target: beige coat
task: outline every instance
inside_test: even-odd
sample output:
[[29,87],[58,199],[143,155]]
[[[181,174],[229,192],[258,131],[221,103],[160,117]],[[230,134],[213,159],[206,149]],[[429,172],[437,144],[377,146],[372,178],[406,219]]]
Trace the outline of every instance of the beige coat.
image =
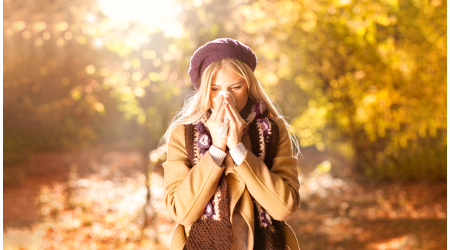
[[[298,179],[297,160],[293,155],[292,147],[287,128],[282,119],[276,117],[272,119],[279,125],[279,144],[271,170],[266,167],[265,163],[251,152],[251,142],[247,131],[243,136],[242,141],[247,150],[244,160],[239,166],[235,164],[228,151],[222,166],[218,166],[208,152],[200,158],[198,164],[192,168],[185,145],[184,125],[180,125],[175,128],[169,138],[168,147],[167,161],[163,163],[164,171],[164,199],[166,207],[173,218],[178,223],[172,237],[171,250],[183,249],[192,224],[199,219],[203,212],[205,205],[214,194],[220,178],[224,170],[228,181],[230,215],[235,211],[240,213],[249,226],[248,241],[248,250],[253,250],[254,234],[254,226],[253,205],[250,193],[273,219],[282,221],[298,210],[300,202],[299,192],[300,184]],[[299,249],[296,237],[291,228],[285,222],[284,227],[286,242],[286,249]]]

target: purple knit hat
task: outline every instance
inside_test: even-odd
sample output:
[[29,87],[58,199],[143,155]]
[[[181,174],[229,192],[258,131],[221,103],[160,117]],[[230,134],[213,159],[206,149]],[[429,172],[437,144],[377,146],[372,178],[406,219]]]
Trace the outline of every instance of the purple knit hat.
[[209,65],[218,60],[228,58],[233,58],[241,61],[247,64],[251,69],[254,73],[257,63],[257,59],[255,54],[249,47],[238,41],[230,38],[219,38],[205,44],[205,45],[197,49],[194,53],[190,60],[190,64],[188,72],[192,85],[198,90],[200,86],[201,78],[204,71]]

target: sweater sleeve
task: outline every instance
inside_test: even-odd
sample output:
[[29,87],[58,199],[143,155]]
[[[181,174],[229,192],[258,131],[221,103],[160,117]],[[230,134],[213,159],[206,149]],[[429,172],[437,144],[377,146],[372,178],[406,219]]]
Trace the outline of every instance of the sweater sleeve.
[[234,162],[238,165],[240,165],[244,159],[245,154],[247,150],[242,142],[239,143],[239,144],[229,151],[230,154]]
[[200,158],[198,163],[192,169],[185,145],[184,125],[178,125],[172,132],[169,138],[167,156],[167,161],[163,163],[164,173],[164,200],[166,207],[174,220],[183,225],[190,225],[200,218],[206,204],[213,195],[217,187],[224,168],[218,165],[208,151]]
[[223,161],[227,154],[220,149],[216,147],[213,145],[212,144],[209,150],[208,150],[213,159],[217,165],[221,166],[223,162]]
[[300,188],[300,183],[298,179],[297,160],[293,155],[291,142],[287,128],[283,120],[280,118],[275,117],[274,120],[279,127],[279,144],[273,162],[271,170],[267,168],[266,164],[249,150],[247,150],[242,163],[235,167],[236,172],[244,181],[249,192],[267,212],[271,216],[277,220],[284,220],[298,209],[300,202],[299,190]]

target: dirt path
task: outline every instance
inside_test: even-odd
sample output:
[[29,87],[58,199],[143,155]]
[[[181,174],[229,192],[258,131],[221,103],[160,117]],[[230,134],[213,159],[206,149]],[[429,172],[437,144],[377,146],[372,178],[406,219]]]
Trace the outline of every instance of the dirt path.
[[[142,165],[142,156],[136,151],[121,151],[93,149],[81,151],[36,153],[32,158],[33,163],[38,171],[18,185],[4,187],[4,249],[107,249],[168,249],[170,236],[175,224],[163,207],[163,180],[161,166],[157,165],[154,173],[150,175],[150,189],[151,201],[147,203],[147,190],[145,184],[145,172]],[[287,221],[297,234],[302,249],[446,249],[447,187],[445,182],[421,182],[405,184],[389,182],[385,183],[377,183],[351,173],[349,169],[329,172],[327,168],[311,171],[325,156],[310,154],[303,152],[306,159],[301,162],[305,167],[300,176],[302,184],[301,193],[302,201],[299,211],[292,215]]]

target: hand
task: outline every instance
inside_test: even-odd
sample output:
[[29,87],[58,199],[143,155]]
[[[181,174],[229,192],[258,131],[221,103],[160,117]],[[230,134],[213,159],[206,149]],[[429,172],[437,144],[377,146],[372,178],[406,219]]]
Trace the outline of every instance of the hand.
[[223,122],[224,117],[225,113],[225,106],[223,103],[223,96],[219,96],[217,102],[213,111],[210,118],[208,119],[207,124],[206,124],[210,132],[212,139],[212,145],[224,151],[226,150],[227,142],[227,138],[222,138],[219,133],[219,130]]
[[242,139],[243,132],[245,128],[245,121],[240,115],[235,106],[228,101],[228,95],[225,100],[225,104],[226,108],[225,107],[226,114],[229,119],[229,127],[227,141],[227,145],[230,151],[232,149],[240,143]]

